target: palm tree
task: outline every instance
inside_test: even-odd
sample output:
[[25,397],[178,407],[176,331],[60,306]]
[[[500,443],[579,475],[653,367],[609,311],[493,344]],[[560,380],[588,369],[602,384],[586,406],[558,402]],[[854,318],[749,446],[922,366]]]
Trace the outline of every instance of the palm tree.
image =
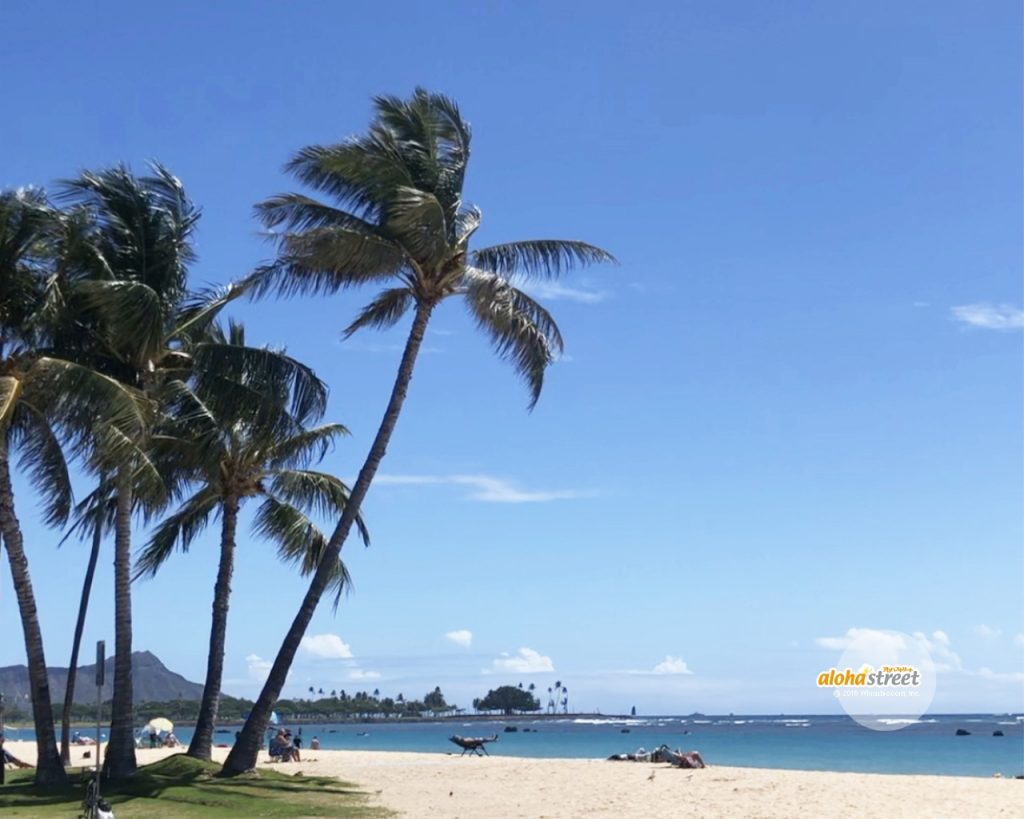
[[361,284],[391,284],[362,310],[345,331],[347,336],[365,327],[390,328],[411,310],[413,319],[386,410],[346,507],[240,737],[224,763],[227,773],[239,773],[254,767],[260,739],[306,629],[329,582],[333,557],[342,549],[397,424],[431,315],[443,300],[461,296],[478,326],[488,335],[499,355],[509,360],[529,386],[531,408],[540,396],[545,370],[562,350],[562,338],[549,312],[514,284],[522,276],[555,276],[572,267],[613,260],[607,251],[579,241],[539,240],[503,244],[473,251],[469,242],[482,221],[479,209],[463,204],[463,185],[470,152],[470,130],[453,101],[418,88],[408,101],[389,96],[375,98],[376,115],[367,134],[335,145],[304,147],[286,167],[301,182],[335,200],[332,205],[300,193],[280,194],[257,208],[267,227],[285,229],[278,237],[278,261],[255,274],[254,283],[259,293],[274,289],[281,293],[330,293]]
[[[197,354],[192,344],[207,331],[220,309],[243,291],[231,286],[220,292],[188,293],[187,266],[194,257],[191,242],[199,212],[185,194],[182,183],[163,167],[154,163],[150,176],[136,177],[124,166],[83,174],[64,185],[63,198],[88,217],[81,274],[69,287],[69,297],[77,307],[76,324],[86,327],[89,345],[81,354],[107,374],[147,395],[149,412],[137,419],[133,428],[107,426],[93,448],[93,464],[110,471],[114,489],[115,591],[115,646],[112,720],[105,772],[112,778],[126,777],[135,771],[131,663],[131,521],[136,511],[150,516],[167,504],[172,490],[154,467],[148,453],[157,408],[180,391],[179,377],[190,370]],[[224,389],[223,402],[245,402],[247,396]],[[223,353],[214,346],[207,354],[214,356]]]
[[86,367],[46,354],[53,351],[53,332],[44,315],[51,279],[46,267],[52,259],[52,229],[57,217],[39,191],[0,193],[0,291],[6,295],[0,302],[0,534],[7,552],[21,618],[28,665],[38,755],[35,782],[48,786],[66,783],[66,775],[56,746],[52,708],[42,639],[10,474],[10,457],[15,450],[21,453],[20,466],[43,495],[45,520],[51,524],[62,524],[70,515],[72,492],[60,434],[74,447],[82,444],[74,438],[89,422],[116,425],[135,416],[139,409],[131,393],[116,382]]
[[77,531],[91,538],[91,547],[83,582],[66,681],[61,724],[61,755],[64,765],[70,765],[70,729],[77,678],[77,669],[82,637],[97,563],[104,533],[112,527],[112,511],[109,494],[109,484],[100,476],[98,488],[85,499],[76,509],[76,522],[64,539]]
[[[220,695],[231,581],[233,572],[238,514],[247,498],[263,499],[253,522],[256,533],[277,543],[280,558],[312,574],[328,540],[307,515],[312,512],[341,515],[349,493],[344,483],[332,475],[304,468],[324,456],[336,438],[348,432],[340,423],[307,428],[301,425],[312,416],[318,417],[326,400],[326,386],[318,380],[311,386],[296,378],[293,369],[302,366],[278,351],[249,349],[247,371],[206,371],[213,359],[204,347],[190,374],[196,390],[181,389],[176,400],[176,413],[154,434],[154,456],[161,471],[182,477],[197,489],[156,530],[137,562],[136,575],[155,574],[176,548],[186,551],[214,514],[221,519],[220,561],[215,585],[206,679],[194,734],[187,754],[209,760]],[[226,416],[215,408],[225,388],[245,392],[250,401],[268,404],[258,415],[274,423],[259,423],[248,410],[244,417]],[[293,382],[319,392],[315,400],[306,400],[300,418],[287,412]],[[220,344],[246,349],[243,327],[232,324],[226,337],[216,329],[212,334]],[[336,558],[334,579],[340,595],[349,580],[343,564]],[[368,534],[360,519],[359,526],[365,544]]]
[[50,226],[50,212],[43,195],[35,190],[0,194],[0,290],[5,294],[0,303],[0,535],[7,552],[20,613],[28,665],[34,723],[38,749],[35,783],[47,786],[66,784],[67,778],[56,747],[51,700],[41,633],[19,521],[16,515],[10,473],[10,449],[20,445],[24,454],[21,462],[30,469],[34,485],[43,490],[48,504],[47,517],[51,523],[62,522],[70,511],[71,489],[63,454],[44,412],[43,395],[33,395],[41,365],[33,347],[31,319],[41,299],[41,276],[37,266],[44,262],[37,257]]

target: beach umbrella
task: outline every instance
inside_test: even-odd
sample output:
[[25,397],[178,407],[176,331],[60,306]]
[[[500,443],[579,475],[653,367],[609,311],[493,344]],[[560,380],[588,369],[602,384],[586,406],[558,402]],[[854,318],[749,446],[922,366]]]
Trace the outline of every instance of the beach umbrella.
[[165,732],[169,733],[173,731],[173,723],[169,720],[165,718],[154,718],[146,725],[146,730],[152,733],[156,733]]

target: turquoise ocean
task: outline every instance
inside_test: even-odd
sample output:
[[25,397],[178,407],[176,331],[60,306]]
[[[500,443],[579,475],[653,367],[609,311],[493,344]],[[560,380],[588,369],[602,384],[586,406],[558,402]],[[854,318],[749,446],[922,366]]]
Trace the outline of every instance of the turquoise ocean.
[[[845,716],[658,716],[627,718],[577,717],[481,721],[383,722],[291,725],[292,734],[302,734],[304,753],[315,735],[324,749],[460,753],[447,739],[450,735],[479,736],[498,734],[498,741],[487,746],[491,756],[566,758],[605,758],[612,754],[654,749],[664,743],[675,749],[699,750],[710,765],[765,767],[786,769],[979,776],[990,777],[997,773],[1007,777],[1024,774],[1024,716],[1012,715],[931,715],[908,721],[900,730],[878,731],[864,727]],[[237,725],[223,726],[215,736],[215,743],[232,744]],[[191,737],[191,728],[181,725],[174,732],[185,744]],[[31,730],[7,731],[10,739],[31,739]],[[515,732],[505,732],[507,725],[516,727]],[[956,736],[958,729],[970,733]]]

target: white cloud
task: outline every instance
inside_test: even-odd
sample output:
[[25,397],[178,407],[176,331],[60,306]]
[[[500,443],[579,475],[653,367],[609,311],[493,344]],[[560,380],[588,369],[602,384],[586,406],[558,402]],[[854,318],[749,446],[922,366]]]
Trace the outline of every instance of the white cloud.
[[980,677],[1001,682],[1024,682],[1024,672],[996,672],[986,667],[980,667],[977,672],[968,672],[975,674]]
[[823,648],[835,651],[843,651],[855,644],[861,649],[868,653],[874,652],[883,655],[904,647],[903,637],[896,633],[867,628],[850,628],[842,637],[824,637],[815,639],[815,643]]
[[692,674],[693,672],[687,667],[687,663],[680,657],[675,657],[667,654],[665,660],[654,666],[653,674]]
[[583,304],[594,304],[604,301],[612,294],[608,291],[568,287],[556,281],[525,280],[517,280],[513,282],[518,288],[539,299],[554,301],[562,300],[571,301]]
[[448,632],[445,635],[446,639],[456,644],[467,648],[471,646],[472,640],[472,631],[465,629],[461,629]]
[[1008,304],[976,303],[951,307],[952,314],[957,320],[972,326],[995,330],[1008,330],[1024,328],[1024,310]]
[[251,679],[259,683],[264,683],[266,680],[272,667],[272,662],[264,659],[254,653],[246,656],[246,661],[248,674]]
[[992,640],[1000,636],[1002,632],[998,629],[994,629],[985,624],[981,624],[975,628],[975,633],[982,638],[988,640]]
[[338,635],[330,633],[316,635],[308,635],[302,638],[300,646],[307,654],[323,659],[351,659],[353,654],[349,645],[345,643]]
[[916,632],[912,635],[928,650],[937,671],[962,671],[963,667],[960,657],[952,650],[950,640],[947,634],[941,630],[935,630],[930,637],[921,632]]
[[356,668],[349,671],[347,678],[353,681],[363,681],[376,680],[381,678],[381,673]]
[[554,672],[553,662],[550,657],[544,656],[530,648],[522,647],[516,655],[511,656],[506,653],[493,661],[493,672],[499,672],[516,673],[523,674],[549,672]]
[[1018,633],[1014,638],[1014,643],[1016,646],[1024,648],[1024,633]]
[[471,489],[468,499],[485,502],[506,503],[531,503],[592,497],[594,493],[575,490],[526,490],[517,488],[507,480],[487,475],[420,475],[378,474],[374,481],[379,485],[405,486],[448,485],[466,486]]

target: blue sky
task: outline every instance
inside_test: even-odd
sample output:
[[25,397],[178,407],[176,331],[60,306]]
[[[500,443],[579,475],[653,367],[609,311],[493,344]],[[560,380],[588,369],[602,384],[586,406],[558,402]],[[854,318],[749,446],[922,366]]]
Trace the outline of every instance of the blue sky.
[[[285,693],[296,696],[309,685],[420,696],[438,684],[460,705],[502,683],[567,684],[573,707],[617,711],[825,712],[836,706],[813,685],[854,629],[892,629],[922,636],[940,667],[937,710],[1024,710],[1024,534],[1022,530],[1021,13],[1018,2],[728,3],[273,3],[5,3],[0,14],[6,116],[0,132],[0,187],[48,183],[86,168],[158,158],[180,176],[202,209],[196,283],[239,278],[272,252],[258,235],[251,205],[294,185],[279,170],[294,149],[362,131],[375,93],[408,93],[417,83],[456,97],[475,131],[467,196],[485,212],[480,242],[551,236],[588,239],[613,251],[622,263],[537,288],[558,318],[569,346],[532,414],[523,388],[453,303],[438,313],[399,428],[365,510],[374,545],[345,549],[356,588],[337,613],[318,611]],[[340,331],[369,293],[240,306],[250,340],[285,344],[332,385],[330,415],[355,433],[326,462],[338,475],[355,476],[386,400],[404,330],[340,340]],[[203,678],[216,542],[210,535],[135,591],[135,642],[193,680]],[[276,564],[267,546],[246,535],[233,591],[225,690],[253,696],[300,599],[305,583]],[[86,550],[40,527],[30,491],[18,484],[49,663],[66,665]],[[0,665],[23,662],[7,566],[0,570]],[[104,558],[85,640],[112,639],[111,552]]]

